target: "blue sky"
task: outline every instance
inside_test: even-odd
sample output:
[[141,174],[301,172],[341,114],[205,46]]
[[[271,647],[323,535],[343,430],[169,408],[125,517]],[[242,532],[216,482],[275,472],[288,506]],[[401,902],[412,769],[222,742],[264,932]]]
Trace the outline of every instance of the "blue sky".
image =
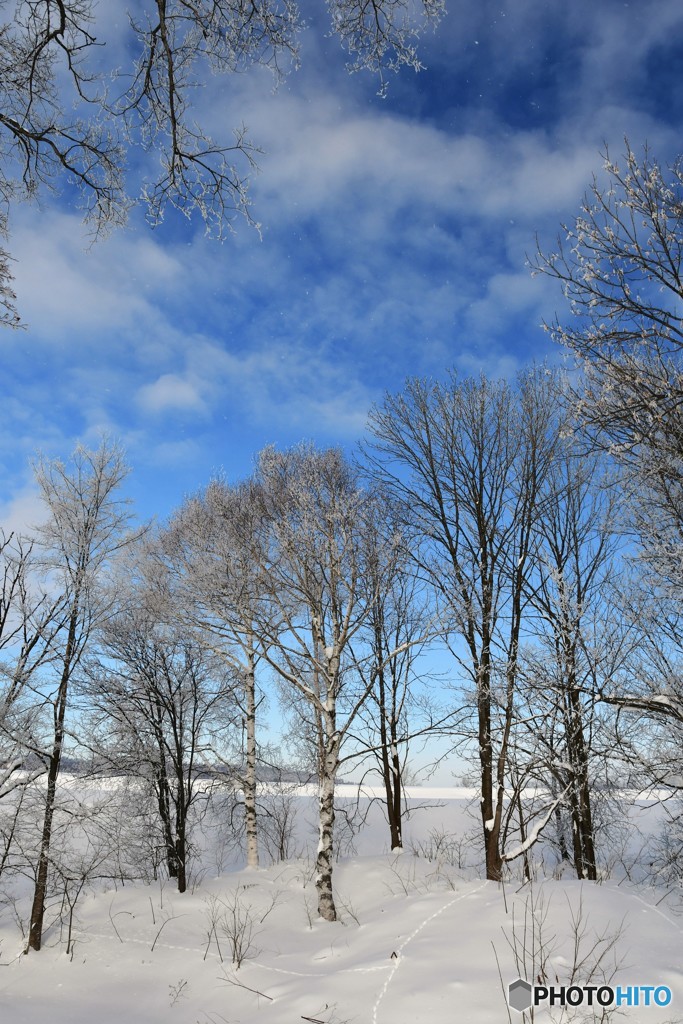
[[[128,227],[92,247],[67,194],[13,210],[10,236],[25,332],[1,332],[4,429],[0,441],[0,521],[19,527],[35,517],[36,502],[28,463],[35,450],[65,456],[77,440],[95,444],[103,429],[122,439],[132,467],[129,489],[142,516],[163,516],[219,469],[236,479],[250,472],[253,454],[268,442],[287,446],[303,438],[351,446],[363,433],[368,408],[411,374],[441,377],[450,366],[465,374],[509,375],[530,361],[562,358],[538,325],[563,304],[551,282],[531,277],[524,261],[537,236],[550,249],[561,222],[571,220],[594,171],[599,172],[602,144],[621,154],[625,134],[637,150],[646,140],[662,162],[677,157],[683,136],[683,12],[680,0],[574,0],[568,5],[538,0],[454,0],[438,31],[423,36],[419,49],[427,70],[391,76],[387,99],[377,96],[377,82],[368,74],[347,75],[337,40],[324,38],[324,15],[307,9],[311,26],[302,37],[302,66],[274,94],[272,78],[265,70],[211,81],[196,102],[214,134],[224,136],[243,121],[264,152],[251,186],[254,216],[262,223],[262,238],[244,222],[222,243],[205,238],[202,225],[171,216],[153,232],[137,210]],[[109,0],[106,26],[117,44],[117,6]]]

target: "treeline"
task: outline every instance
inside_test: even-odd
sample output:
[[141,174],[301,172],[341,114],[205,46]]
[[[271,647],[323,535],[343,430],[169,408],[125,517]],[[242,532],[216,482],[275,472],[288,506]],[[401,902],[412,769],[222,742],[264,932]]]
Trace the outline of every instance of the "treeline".
[[[346,762],[373,763],[384,785],[391,847],[401,848],[404,776],[411,739],[432,734],[445,738],[477,766],[485,876],[500,880],[509,861],[528,857],[532,844],[544,832],[580,878],[597,879],[606,801],[617,784],[674,786],[680,762],[661,722],[676,704],[669,692],[678,651],[672,627],[673,606],[632,539],[632,495],[626,491],[611,459],[585,452],[562,376],[540,368],[513,382],[449,378],[441,384],[414,380],[372,412],[368,439],[357,460],[304,443],[287,451],[263,450],[251,478],[234,484],[218,478],[182,504],[165,525],[129,531],[130,511],[119,493],[126,472],[121,451],[106,441],[98,451],[76,450],[69,464],[42,462],[35,468],[47,518],[32,542],[12,537],[4,540],[2,742],[3,872],[29,868],[35,879],[28,945],[40,949],[46,899],[58,883],[52,836],[60,815],[59,772],[67,747],[97,774],[116,773],[138,783],[118,841],[140,845],[134,822],[147,829],[146,857],[185,891],[197,807],[207,799],[207,779],[241,789],[244,803],[231,809],[250,867],[259,865],[258,767],[282,757],[258,739],[263,693],[275,693],[297,739],[298,763],[319,781],[318,912],[329,921],[337,919],[332,885],[336,778]],[[454,667],[447,680],[423,686],[431,646],[448,646]],[[637,704],[648,725],[626,740],[615,704]],[[35,824],[37,801],[41,827],[35,851],[23,839],[22,814]],[[79,828],[91,812],[82,806]]]
[[[46,899],[61,886],[72,895],[92,875],[137,877],[143,864],[187,887],[194,825],[210,795],[206,774],[241,790],[243,801],[224,805],[252,867],[259,859],[259,765],[282,763],[282,755],[262,741],[263,694],[279,701],[296,741],[298,766],[314,773],[319,785],[318,912],[327,921],[337,919],[332,885],[336,779],[347,762],[374,767],[382,780],[391,847],[401,848],[405,773],[410,743],[433,734],[470,759],[479,792],[482,868],[488,879],[501,880],[514,860],[529,874],[531,848],[542,835],[580,879],[598,879],[619,807],[609,805],[618,787],[663,787],[674,799],[681,784],[681,622],[683,507],[678,307],[649,304],[652,260],[668,241],[670,259],[656,281],[678,295],[666,209],[672,191],[657,168],[630,156],[628,176],[613,168],[611,186],[578,222],[570,253],[538,258],[540,270],[561,279],[584,325],[581,332],[554,328],[581,358],[582,375],[533,368],[511,382],[448,376],[442,381],[410,380],[371,412],[367,437],[354,457],[308,444],[260,452],[250,478],[235,483],[218,478],[183,503],[164,526],[130,530],[130,511],[120,493],[126,470],[121,451],[106,441],[97,452],[78,448],[68,463],[41,461],[35,466],[46,518],[34,538],[4,537],[0,630],[2,649],[0,874],[27,874],[33,893],[26,948],[41,946]],[[58,778],[66,752],[132,782],[113,820],[75,797],[65,811]],[[667,866],[676,873],[681,862],[681,835],[674,813],[667,839]],[[448,679],[429,679],[430,651],[437,646],[451,652]],[[92,845],[97,827],[112,841]],[[623,218],[626,203],[641,219]]]

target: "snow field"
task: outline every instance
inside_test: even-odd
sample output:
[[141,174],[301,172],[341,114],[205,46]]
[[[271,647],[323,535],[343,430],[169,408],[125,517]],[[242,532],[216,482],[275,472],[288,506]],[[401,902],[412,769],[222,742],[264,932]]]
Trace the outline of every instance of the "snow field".
[[[334,879],[340,921],[331,925],[316,918],[316,896],[310,857],[254,871],[236,868],[215,878],[205,877],[182,896],[169,884],[127,884],[84,894],[75,914],[73,955],[68,955],[56,929],[40,953],[23,956],[20,932],[7,907],[0,917],[0,1021],[16,1024],[163,1024],[294,1024],[307,1019],[332,1024],[502,1024],[523,1020],[513,1010],[509,1019],[495,957],[505,985],[519,976],[510,944],[533,949],[540,921],[550,983],[565,983],[575,957],[571,913],[581,917],[581,953],[589,970],[592,952],[622,928],[615,948],[603,961],[603,970],[621,984],[667,984],[673,991],[672,1007],[623,1010],[622,1020],[635,1024],[661,1024],[683,1018],[683,919],[676,917],[663,892],[613,879],[597,885],[568,879],[537,881],[530,886],[511,881],[504,887],[478,878],[475,864],[462,870],[409,853],[372,855],[366,851],[386,844],[381,821],[373,815],[357,839],[358,854],[339,860]],[[413,842],[428,845],[429,830],[467,823],[463,799],[445,798],[410,819]],[[248,924],[240,969],[231,964],[230,919]],[[568,1021],[557,1012],[536,1013],[535,1021]],[[309,797],[301,806],[302,829],[310,810]]]

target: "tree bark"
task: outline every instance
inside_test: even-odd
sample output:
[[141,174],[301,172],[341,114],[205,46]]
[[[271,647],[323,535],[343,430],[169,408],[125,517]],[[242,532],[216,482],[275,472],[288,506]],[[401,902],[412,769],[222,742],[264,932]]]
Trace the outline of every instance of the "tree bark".
[[76,641],[80,608],[80,594],[77,590],[69,619],[69,625],[63,665],[54,713],[54,734],[53,745],[48,767],[46,799],[40,850],[30,920],[28,941],[25,953],[30,949],[41,950],[45,905],[47,893],[49,866],[49,856],[56,799],[57,782],[60,768],[64,736],[64,727],[71,670],[76,650]]
[[325,715],[326,741],[322,775],[320,781],[319,810],[319,840],[316,864],[316,888],[318,895],[318,915],[328,922],[336,922],[337,916],[332,885],[333,863],[333,840],[335,816],[334,806],[335,780],[339,762],[340,740],[336,727],[336,716],[334,710],[326,710]]
[[245,775],[243,783],[247,856],[247,867],[258,868],[259,862],[256,796],[257,783],[256,776],[257,749],[256,744],[256,703],[255,680],[255,659],[252,649],[248,654],[247,670],[245,674],[246,708],[246,756]]
[[570,686],[568,695],[569,711],[568,735],[569,759],[573,767],[574,779],[572,809],[574,820],[575,846],[579,851],[579,857],[575,856],[578,877],[593,881],[597,880],[597,872],[588,770],[588,760],[583,726],[580,696],[575,686]]
[[491,730],[491,669],[487,637],[482,653],[482,663],[480,667],[480,681],[478,687],[478,731],[481,789],[480,806],[483,830],[486,878],[497,881],[501,880],[503,863],[500,850],[501,804],[500,800],[494,801],[494,760]]
[[387,729],[388,710],[386,704],[386,683],[384,671],[381,666],[377,676],[378,688],[378,706],[380,737],[380,755],[382,774],[385,790],[388,823],[390,832],[391,850],[402,850],[401,779],[401,766],[396,743],[395,700],[392,700],[391,715]]

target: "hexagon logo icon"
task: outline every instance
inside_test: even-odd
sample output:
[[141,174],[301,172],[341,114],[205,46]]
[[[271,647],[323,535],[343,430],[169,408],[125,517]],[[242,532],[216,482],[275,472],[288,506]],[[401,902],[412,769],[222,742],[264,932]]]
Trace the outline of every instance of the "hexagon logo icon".
[[520,978],[518,978],[508,986],[508,1003],[510,1007],[522,1013],[532,1005],[532,987],[530,983]]

